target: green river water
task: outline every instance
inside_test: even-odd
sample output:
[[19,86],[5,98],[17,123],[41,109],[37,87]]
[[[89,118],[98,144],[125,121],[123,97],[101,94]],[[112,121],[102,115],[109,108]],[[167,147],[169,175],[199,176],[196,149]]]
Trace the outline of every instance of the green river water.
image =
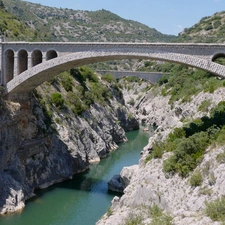
[[111,201],[116,194],[108,191],[107,187],[107,183],[115,174],[119,174],[123,167],[137,164],[140,157],[140,152],[147,143],[152,131],[144,132],[140,129],[139,131],[133,131],[126,133],[127,137],[129,141],[120,145],[118,149],[110,154],[107,158],[102,160],[99,164],[92,165],[88,171],[82,174],[75,175],[73,179],[53,186],[44,190],[36,191],[36,197],[26,202],[26,206],[22,213],[19,213],[2,217],[0,217],[0,225],[94,225],[106,211],[111,204]]

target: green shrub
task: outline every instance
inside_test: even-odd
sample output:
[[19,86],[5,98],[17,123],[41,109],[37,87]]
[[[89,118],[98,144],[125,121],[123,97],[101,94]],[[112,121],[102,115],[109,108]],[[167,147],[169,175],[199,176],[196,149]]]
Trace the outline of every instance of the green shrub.
[[150,216],[149,216],[152,220],[150,224],[151,225],[172,225],[172,217],[162,212],[162,211],[155,203],[149,210]]
[[106,74],[102,76],[102,79],[110,83],[112,83],[116,81],[113,75],[111,74]]
[[162,158],[163,152],[164,154],[165,147],[163,142],[159,141],[158,142],[154,142],[153,144],[151,153],[145,158],[145,163],[146,163],[152,159],[153,158]]
[[53,93],[51,96],[51,100],[54,105],[59,108],[62,108],[64,103],[64,100],[61,94],[59,93]]
[[166,173],[174,174],[176,171],[180,176],[185,177],[187,177],[190,171],[193,171],[201,160],[204,153],[204,151],[209,144],[209,139],[207,133],[203,132],[201,132],[193,135],[188,138],[183,138],[178,140],[180,141],[176,143],[174,151],[174,155],[169,158],[163,162],[163,171]]
[[80,84],[84,84],[84,83],[86,80],[85,76],[84,76],[78,68],[73,68],[75,69],[71,69],[70,72],[71,76],[73,76]]
[[82,75],[85,79],[85,80],[88,79],[89,81],[96,82],[97,84],[98,80],[98,77],[91,69],[86,66],[82,66],[81,68],[80,66],[80,71]]
[[109,207],[108,208],[106,213],[107,217],[110,217],[113,213],[112,209]]
[[169,140],[171,142],[177,140],[175,139],[179,139],[182,138],[186,136],[185,130],[182,128],[175,128],[173,132],[169,134],[168,138],[168,142]]
[[225,161],[225,152],[221,153],[219,153],[216,157],[217,162],[221,164],[223,163],[224,165]]
[[190,178],[189,180],[190,184],[192,187],[196,187],[201,185],[203,181],[203,178],[201,173],[198,169]]
[[57,117],[55,120],[56,123],[59,124],[61,123],[60,118]]
[[66,98],[69,106],[76,117],[77,116],[82,115],[82,114],[88,107],[88,106],[82,103],[82,102],[76,94],[72,92],[68,92],[66,96],[67,96]]
[[70,75],[66,72],[64,72],[64,73],[60,75],[61,80],[62,84],[62,85],[67,92],[72,91],[73,84],[72,83],[72,79]]
[[123,225],[143,225],[141,216],[131,216],[125,220],[125,224]]
[[163,75],[158,81],[159,86],[160,86],[164,84],[168,83],[168,78],[169,80],[168,75]]
[[223,195],[221,198],[217,198],[215,201],[209,202],[206,203],[206,212],[207,216],[209,216],[212,220],[217,221],[225,221],[225,198]]
[[211,106],[211,101],[209,100],[205,100],[203,101],[202,101],[198,108],[198,111],[204,112],[208,112],[209,110],[210,104]]

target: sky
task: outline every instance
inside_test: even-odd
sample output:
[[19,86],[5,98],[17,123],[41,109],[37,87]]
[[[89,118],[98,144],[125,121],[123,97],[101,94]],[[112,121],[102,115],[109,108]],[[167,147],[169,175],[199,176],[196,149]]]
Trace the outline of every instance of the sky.
[[77,10],[85,10],[92,11],[104,9],[116,14],[123,18],[132,20],[140,22],[150,27],[155,29],[164,34],[168,34],[177,35],[186,28],[188,28],[199,22],[200,19],[206,16],[210,16],[217,12],[225,11],[225,0],[28,0],[29,2],[38,3],[42,5],[60,8],[65,8]]

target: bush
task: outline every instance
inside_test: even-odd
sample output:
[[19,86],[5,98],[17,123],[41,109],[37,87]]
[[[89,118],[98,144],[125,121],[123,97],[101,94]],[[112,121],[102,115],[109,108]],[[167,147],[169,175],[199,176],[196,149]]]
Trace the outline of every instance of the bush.
[[199,106],[198,111],[207,112],[209,111],[209,108],[211,104],[211,101],[209,100],[204,100],[204,102],[203,100]]
[[183,138],[178,140],[180,141],[176,143],[174,151],[174,155],[169,158],[163,162],[163,172],[173,174],[177,172],[180,176],[185,177],[187,177],[190,171],[193,171],[201,160],[204,153],[204,151],[209,144],[209,139],[207,133],[203,132],[201,132],[193,135],[188,138]]
[[172,225],[172,217],[168,215],[163,213],[161,209],[155,204],[149,209],[150,216],[152,220],[150,224],[151,225]]
[[51,100],[54,105],[59,108],[62,108],[64,103],[64,99],[63,99],[61,94],[59,93],[53,93],[51,96]]
[[74,114],[74,115],[78,116],[83,114],[82,113],[86,110],[88,106],[84,105],[82,102],[75,93],[71,92],[68,92],[66,96],[68,97],[66,98],[68,102],[68,104]]
[[127,218],[124,225],[142,225],[143,223],[142,222],[142,218],[139,216],[137,216],[133,217],[135,216],[130,216],[130,218]]
[[209,202],[206,203],[206,212],[207,216],[209,216],[212,220],[217,221],[225,221],[225,198],[224,196],[220,198],[217,198],[215,201]]
[[85,84],[83,83],[87,80],[86,79],[83,75],[78,68],[74,68],[76,69],[72,69],[71,68],[70,73],[80,84]]
[[62,85],[67,92],[72,91],[72,87],[73,87],[72,83],[72,79],[70,75],[69,74],[65,72],[66,73],[61,74],[60,78],[61,78]]
[[113,75],[111,74],[104,74],[106,75],[102,76],[102,79],[110,83],[112,83],[116,81]]
[[225,152],[221,153],[219,153],[216,157],[217,162],[221,164],[223,163],[224,165],[225,161]]
[[162,158],[162,156],[164,152],[165,147],[163,142],[159,141],[160,142],[154,142],[153,144],[151,153],[146,157],[145,162],[146,163],[152,159],[153,158]]
[[189,180],[190,184],[192,187],[196,187],[201,185],[203,181],[203,178],[201,173],[199,170],[197,171],[191,176]]
[[98,78],[96,74],[89,68],[86,66],[82,66],[84,67],[80,67],[80,71],[82,75],[85,79],[85,80],[88,79],[90,81],[98,83],[96,82],[98,82]]
[[168,75],[163,75],[158,81],[159,86],[163,85],[164,84],[168,83]]

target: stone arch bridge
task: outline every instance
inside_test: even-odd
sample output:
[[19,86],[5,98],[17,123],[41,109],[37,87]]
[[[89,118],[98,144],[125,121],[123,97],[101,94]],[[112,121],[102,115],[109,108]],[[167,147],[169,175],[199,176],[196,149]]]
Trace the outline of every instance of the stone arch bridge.
[[179,63],[208,71],[220,77],[225,77],[225,67],[214,62],[217,57],[225,56],[225,44],[205,44],[183,43],[136,43],[92,42],[77,43],[75,42],[5,42],[0,39],[0,53],[1,59],[0,63],[1,73],[1,84],[6,87],[7,93],[14,95],[16,95],[29,92],[45,81],[49,80],[61,72],[79,66],[91,63],[110,60],[127,59],[142,59],[159,60]]

